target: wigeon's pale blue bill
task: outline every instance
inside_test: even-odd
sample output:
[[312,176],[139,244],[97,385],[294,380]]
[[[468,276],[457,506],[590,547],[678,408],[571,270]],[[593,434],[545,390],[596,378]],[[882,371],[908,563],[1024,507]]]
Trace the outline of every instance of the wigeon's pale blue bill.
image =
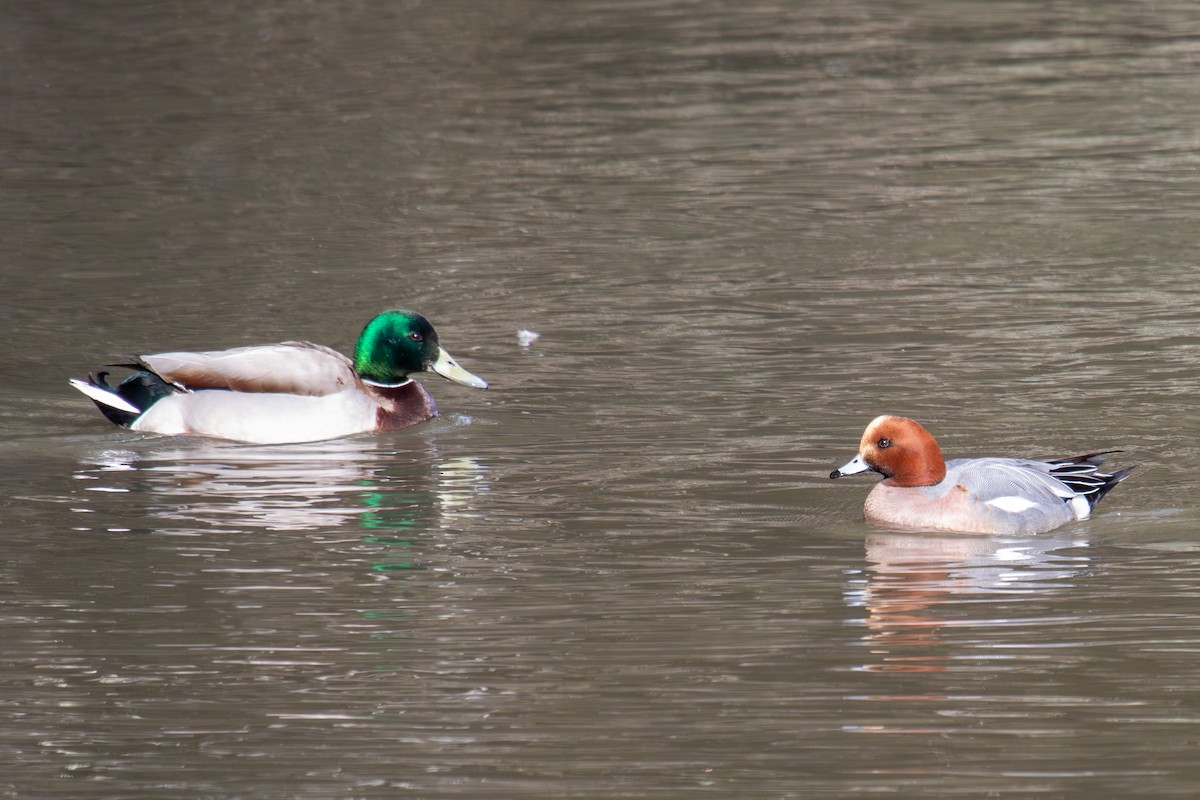
[[853,459],[841,467],[831,472],[829,477],[832,479],[868,471],[872,469],[859,453]]

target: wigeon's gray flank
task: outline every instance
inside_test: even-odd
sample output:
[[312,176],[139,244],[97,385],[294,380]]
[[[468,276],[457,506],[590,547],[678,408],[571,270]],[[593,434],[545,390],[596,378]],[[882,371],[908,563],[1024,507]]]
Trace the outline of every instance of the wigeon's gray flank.
[[830,474],[830,479],[872,470],[885,476],[869,493],[864,506],[864,516],[870,521],[906,528],[943,530],[990,534],[1032,534],[1048,531],[1072,521],[1086,519],[1101,498],[1135,469],[1131,466],[1110,474],[1099,471],[1103,456],[1116,451],[1093,453],[1075,457],[1041,460],[996,457],[956,459],[946,462],[934,437],[922,425],[908,418],[885,415],[872,420],[861,438],[859,452],[851,461]]

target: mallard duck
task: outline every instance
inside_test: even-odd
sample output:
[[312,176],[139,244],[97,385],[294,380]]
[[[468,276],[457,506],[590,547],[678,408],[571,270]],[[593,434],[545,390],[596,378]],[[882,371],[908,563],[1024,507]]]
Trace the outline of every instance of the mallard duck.
[[408,376],[429,369],[450,380],[484,390],[489,384],[462,368],[440,345],[436,331],[425,317],[412,311],[396,309],[379,314],[366,325],[356,343],[353,360],[332,348],[301,341],[201,352],[174,352],[136,356],[115,365],[137,370],[118,385],[109,384],[105,371],[89,376],[89,381],[70,379],[70,384],[93,400],[104,415],[116,425],[138,431],[174,435],[199,435],[253,443],[282,443],[324,440],[363,432],[404,428],[437,416],[435,402],[422,385]]

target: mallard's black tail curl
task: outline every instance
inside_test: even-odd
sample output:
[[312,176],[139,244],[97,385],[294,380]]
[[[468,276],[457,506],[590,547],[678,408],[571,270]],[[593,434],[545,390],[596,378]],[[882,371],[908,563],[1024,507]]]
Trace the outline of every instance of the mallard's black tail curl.
[[107,381],[108,373],[104,371],[89,375],[88,382],[72,379],[70,383],[90,398],[107,418],[116,425],[128,428],[155,402],[179,390],[152,372],[137,371],[115,386]]

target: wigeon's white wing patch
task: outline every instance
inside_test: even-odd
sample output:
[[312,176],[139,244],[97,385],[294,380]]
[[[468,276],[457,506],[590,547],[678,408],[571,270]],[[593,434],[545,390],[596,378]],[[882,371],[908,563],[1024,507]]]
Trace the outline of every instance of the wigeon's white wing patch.
[[985,505],[990,506],[1009,513],[1019,513],[1035,507],[1036,503],[1025,498],[1016,496],[1002,496],[986,501]]

